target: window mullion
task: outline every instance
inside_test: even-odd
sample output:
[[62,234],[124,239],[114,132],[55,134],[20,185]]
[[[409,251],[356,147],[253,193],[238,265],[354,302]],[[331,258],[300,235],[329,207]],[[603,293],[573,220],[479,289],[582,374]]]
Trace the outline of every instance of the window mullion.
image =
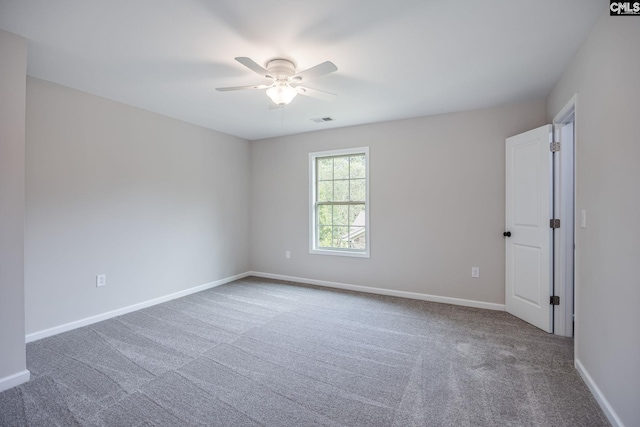
[[333,205],[331,206],[340,205],[364,205],[367,203],[364,201],[346,201],[342,202],[316,202],[316,206],[327,205]]

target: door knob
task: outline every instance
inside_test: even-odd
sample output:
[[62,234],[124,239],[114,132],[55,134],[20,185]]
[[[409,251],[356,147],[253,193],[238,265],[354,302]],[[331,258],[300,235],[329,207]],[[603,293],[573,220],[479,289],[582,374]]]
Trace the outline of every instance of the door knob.
[[511,232],[509,231],[507,231],[503,233],[503,236],[506,237],[511,237]]

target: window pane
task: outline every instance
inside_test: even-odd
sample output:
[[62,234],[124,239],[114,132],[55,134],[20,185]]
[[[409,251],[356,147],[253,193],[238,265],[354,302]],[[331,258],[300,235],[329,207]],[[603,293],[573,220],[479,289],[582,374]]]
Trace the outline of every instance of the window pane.
[[338,205],[333,207],[333,225],[348,225],[348,219],[349,205]]
[[334,179],[349,179],[349,157],[337,157],[333,159],[334,161]]
[[350,178],[366,178],[365,155],[360,155],[358,156],[350,156]]
[[319,202],[333,201],[333,181],[319,181],[318,184],[318,193],[317,195]]
[[333,226],[333,246],[337,248],[348,248],[348,227]]
[[332,245],[332,227],[330,226],[321,226],[318,230],[318,246],[323,247],[331,247]]
[[349,236],[349,247],[353,249],[365,249],[366,216],[365,204],[360,205],[354,205],[350,206],[349,219],[350,219]]
[[324,205],[320,205],[318,208],[318,224],[321,225],[332,225],[333,221],[332,220],[332,206]]
[[342,181],[334,181],[334,197],[333,201],[339,202],[348,201],[349,199],[349,180],[344,180]]
[[322,158],[317,160],[317,174],[318,180],[333,180],[333,158]]
[[357,249],[362,250],[366,249],[366,236],[365,231],[362,226],[361,229],[355,230],[351,226],[350,233],[350,238],[349,247],[353,249]]
[[354,226],[365,226],[366,224],[365,205],[364,204],[360,205],[351,205],[349,213],[349,225]]
[[350,182],[350,201],[365,201],[366,193],[366,183],[365,179],[351,179]]

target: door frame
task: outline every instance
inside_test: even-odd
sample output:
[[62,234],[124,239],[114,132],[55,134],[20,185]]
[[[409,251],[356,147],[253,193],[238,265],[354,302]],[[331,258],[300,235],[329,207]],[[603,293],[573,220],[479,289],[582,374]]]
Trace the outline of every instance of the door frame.
[[[576,157],[578,136],[577,131],[577,93],[571,98],[553,119],[554,141],[560,141],[561,145],[560,151],[556,153],[554,164],[554,217],[561,219],[561,228],[554,230],[553,249],[553,264],[554,295],[560,296],[560,305],[554,307],[553,326],[554,334],[569,337],[573,337],[578,325],[578,309],[575,296],[578,291],[578,279],[575,273],[577,260],[575,247],[577,182]],[[565,126],[572,124],[572,132],[566,132]]]

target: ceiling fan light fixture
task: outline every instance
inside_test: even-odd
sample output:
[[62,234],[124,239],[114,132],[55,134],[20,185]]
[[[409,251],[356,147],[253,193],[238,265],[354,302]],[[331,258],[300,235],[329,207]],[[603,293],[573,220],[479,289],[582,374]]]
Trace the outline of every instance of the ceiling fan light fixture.
[[267,89],[266,94],[277,106],[282,107],[289,104],[293,99],[298,94],[327,101],[331,101],[336,95],[325,91],[309,88],[299,86],[300,83],[337,71],[337,67],[331,61],[326,61],[310,68],[296,73],[296,69],[295,65],[292,61],[284,59],[275,59],[268,61],[265,68],[260,65],[248,57],[236,57],[235,60],[256,73],[271,80],[270,84],[262,84],[247,86],[240,86],[216,88],[216,90],[221,92],[251,89],[256,90]]
[[277,85],[270,88],[266,91],[267,96],[277,105],[282,106],[289,104],[297,94],[297,90],[289,85]]

